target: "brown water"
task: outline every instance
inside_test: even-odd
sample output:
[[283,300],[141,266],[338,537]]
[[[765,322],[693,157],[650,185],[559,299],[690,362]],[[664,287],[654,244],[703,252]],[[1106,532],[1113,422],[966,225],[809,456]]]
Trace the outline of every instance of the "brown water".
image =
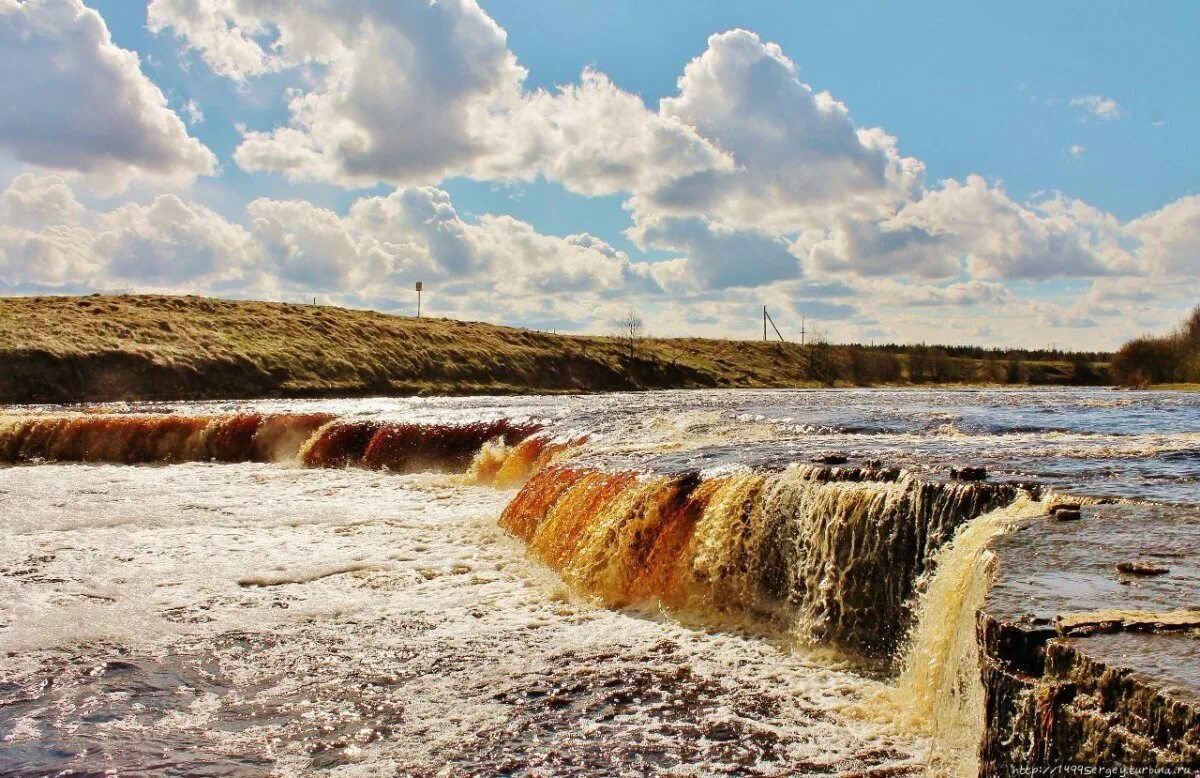
[[[1056,390],[1047,392],[715,392],[585,397],[158,405],[63,416],[61,409],[14,409],[0,424],[0,459],[18,463],[0,470],[0,773],[305,774],[816,774],[969,772],[979,718],[969,626],[986,585],[987,541],[1038,509],[1045,492],[1199,503],[1200,409],[1192,396]],[[993,476],[983,486],[947,479],[947,467],[985,464]]]

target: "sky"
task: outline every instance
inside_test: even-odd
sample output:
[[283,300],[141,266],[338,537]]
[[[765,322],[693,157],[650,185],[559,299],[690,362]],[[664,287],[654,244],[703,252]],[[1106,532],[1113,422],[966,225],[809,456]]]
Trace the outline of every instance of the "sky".
[[423,313],[560,331],[604,332],[631,309],[645,320],[647,334],[759,338],[764,303],[787,338],[813,328],[835,341],[892,341],[1108,349],[1135,335],[1171,328],[1200,298],[1199,48],[1200,4],[1091,2],[964,4],[527,0],[311,0],[281,4],[272,0],[0,0],[0,294],[162,292],[347,305],[412,314],[415,281],[424,281]]

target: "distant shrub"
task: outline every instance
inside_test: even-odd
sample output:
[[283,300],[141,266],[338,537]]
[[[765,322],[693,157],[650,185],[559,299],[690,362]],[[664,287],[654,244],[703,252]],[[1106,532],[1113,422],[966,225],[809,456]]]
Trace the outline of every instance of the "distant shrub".
[[1093,384],[1097,382],[1098,375],[1091,362],[1086,355],[1080,354],[1075,354],[1070,357],[1071,370],[1070,377],[1071,382],[1077,385],[1086,385]]
[[866,385],[878,383],[893,383],[901,379],[902,373],[902,366],[899,358],[894,354],[878,351],[873,351],[860,348],[853,348],[850,353],[850,363],[854,382],[861,385]]
[[1144,337],[1129,342],[1122,346],[1114,356],[1112,364],[1113,375],[1118,384],[1130,386],[1143,386],[1155,383],[1167,383],[1175,380],[1175,365],[1178,355],[1178,344],[1173,337],[1156,338]]
[[1126,343],[1115,354],[1112,361],[1112,370],[1114,381],[1119,384],[1129,386],[1141,386],[1160,383],[1200,382],[1200,307],[1197,307],[1175,332],[1162,337],[1141,337]]
[[910,383],[921,383],[932,378],[932,361],[930,350],[924,346],[913,346],[908,353],[908,371]]

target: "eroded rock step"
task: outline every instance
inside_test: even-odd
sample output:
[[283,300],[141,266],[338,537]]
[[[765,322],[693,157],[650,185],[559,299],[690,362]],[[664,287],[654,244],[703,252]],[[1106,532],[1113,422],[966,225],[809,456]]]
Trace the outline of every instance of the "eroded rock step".
[[1087,765],[1190,768],[1200,766],[1200,509],[1136,505],[1085,506],[1079,521],[1034,520],[991,544],[997,558],[996,579],[980,612],[978,625],[986,700],[986,727],[981,752],[981,775],[1010,775],[1014,766]]

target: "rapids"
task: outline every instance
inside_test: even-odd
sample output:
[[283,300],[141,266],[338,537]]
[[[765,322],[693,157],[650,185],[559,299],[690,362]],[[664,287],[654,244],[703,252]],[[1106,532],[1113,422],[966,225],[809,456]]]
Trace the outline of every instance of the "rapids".
[[[171,771],[190,774],[297,774],[323,770],[368,774],[841,774],[865,772],[971,774],[982,721],[973,621],[991,569],[987,542],[1055,501],[1121,499],[1200,504],[1200,402],[1195,395],[1054,389],[1041,391],[911,390],[672,392],[581,397],[371,399],[7,409],[0,418],[0,513],[0,773]],[[962,466],[987,467],[983,482],[951,477]]]

